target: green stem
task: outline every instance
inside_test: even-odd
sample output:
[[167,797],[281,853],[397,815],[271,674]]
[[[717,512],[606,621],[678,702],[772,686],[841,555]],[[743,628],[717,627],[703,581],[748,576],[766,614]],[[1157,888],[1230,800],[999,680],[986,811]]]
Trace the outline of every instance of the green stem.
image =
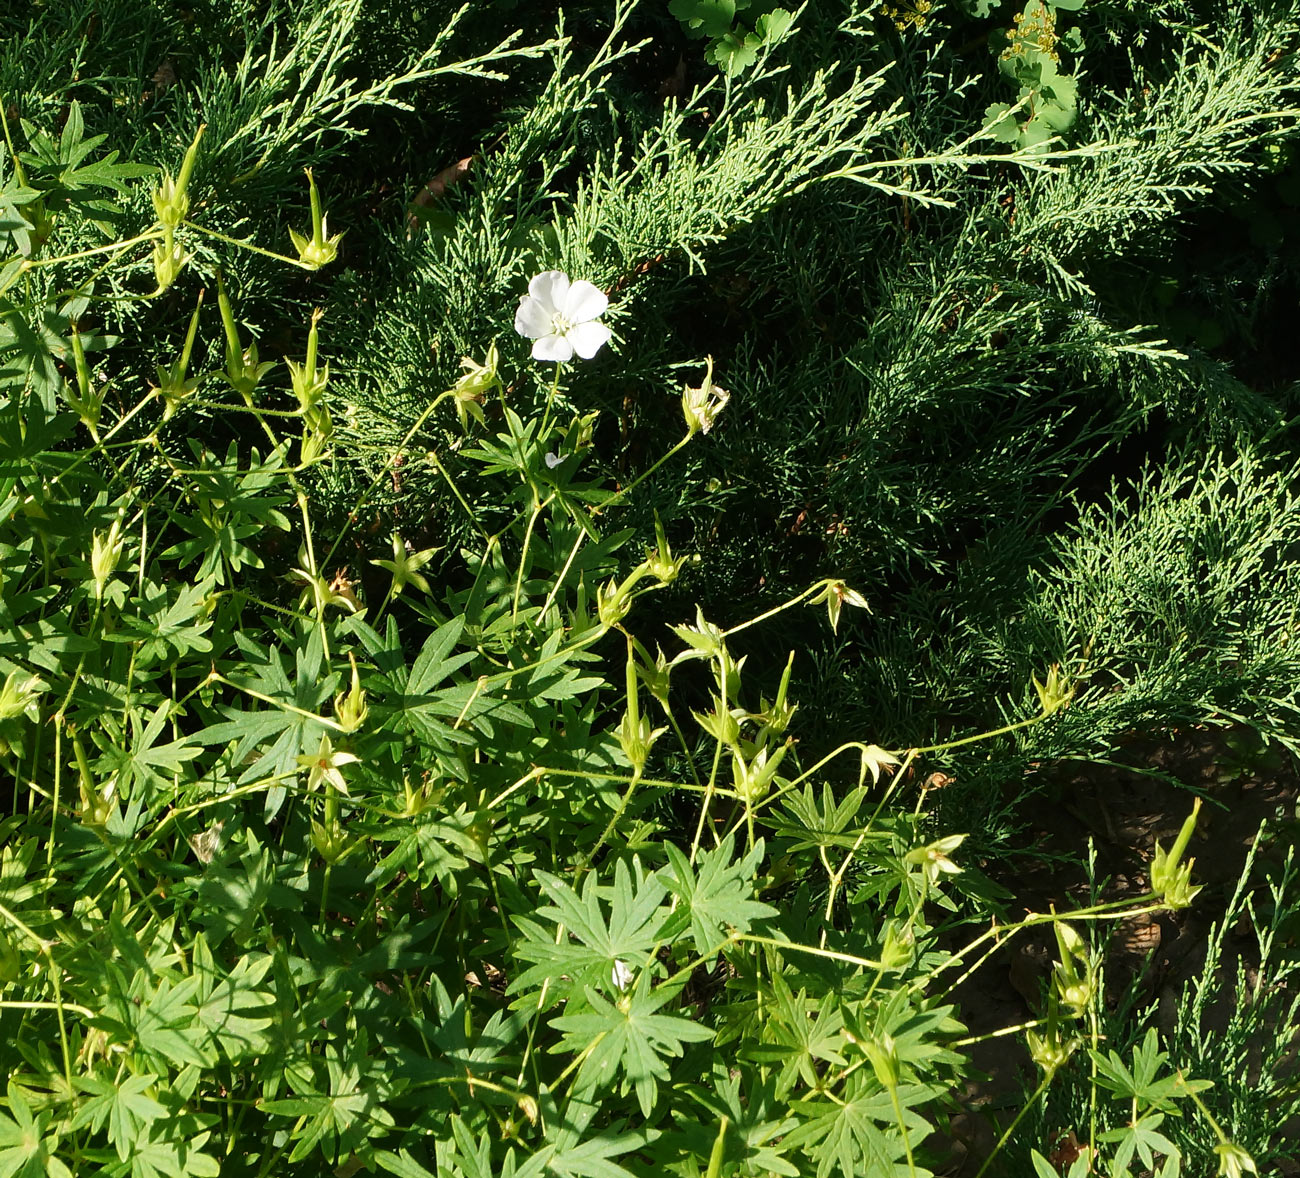
[[255,245],[245,240],[236,239],[214,230],[188,220],[181,222],[185,227],[233,246],[250,251],[305,270],[314,271],[317,267],[288,256]]
[[976,1173],[975,1178],[982,1178],[992,1161],[1006,1144],[1013,1132],[1046,1090],[1052,1079],[1052,1073],[1045,1073],[1030,1100],[1022,1106],[1004,1132],[992,1151]]

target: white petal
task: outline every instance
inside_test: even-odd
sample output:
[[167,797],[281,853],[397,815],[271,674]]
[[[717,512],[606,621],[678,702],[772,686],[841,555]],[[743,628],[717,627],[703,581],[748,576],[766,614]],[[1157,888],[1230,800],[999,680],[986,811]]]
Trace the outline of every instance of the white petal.
[[540,301],[548,312],[552,314],[558,312],[568,294],[570,287],[568,276],[559,270],[538,273],[529,283],[529,294]]
[[565,318],[571,323],[580,323],[595,319],[604,313],[608,307],[608,300],[605,294],[591,283],[584,280],[579,280],[571,285],[563,303],[559,307]]
[[611,333],[609,328],[598,322],[583,322],[569,329],[567,339],[579,356],[589,360],[610,339]]
[[537,360],[563,363],[572,359],[574,350],[568,339],[560,335],[545,335],[535,341],[532,348],[532,357]]
[[551,332],[553,316],[546,309],[538,299],[523,295],[516,313],[514,325],[516,332],[522,336],[535,339]]

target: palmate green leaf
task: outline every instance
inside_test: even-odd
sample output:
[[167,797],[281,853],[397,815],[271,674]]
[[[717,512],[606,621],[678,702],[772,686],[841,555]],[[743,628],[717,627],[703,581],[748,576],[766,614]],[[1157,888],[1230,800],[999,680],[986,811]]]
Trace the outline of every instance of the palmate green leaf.
[[[0,257],[7,257],[14,248],[25,258],[31,256],[33,247],[32,226],[23,215],[22,209],[40,196],[39,191],[21,184],[15,176],[10,176],[0,188]],[[0,291],[6,288],[0,284]]]
[[670,865],[658,874],[664,885],[682,901],[663,935],[672,937],[689,922],[696,949],[701,955],[713,954],[727,940],[732,929],[742,933],[748,932],[754,923],[777,915],[776,908],[753,899],[755,873],[764,853],[764,842],[760,839],[747,855],[733,863],[735,836],[730,834],[719,846],[701,855],[697,873],[693,871],[686,855],[669,842],[664,844]]
[[103,750],[96,762],[96,769],[106,778],[113,776],[116,794],[124,798],[131,798],[138,787],[156,787],[161,790],[171,789],[174,779],[186,764],[197,757],[201,751],[188,736],[158,744],[171,718],[172,703],[164,700],[147,719],[134,710],[130,715],[130,735],[120,732],[114,724],[94,733],[97,743],[102,744]]
[[612,1136],[599,1136],[564,1148],[548,1145],[528,1159],[517,1171],[515,1178],[539,1178],[543,1175],[552,1174],[567,1178],[633,1178],[631,1172],[612,1160],[644,1145],[654,1134],[635,1133]]
[[194,920],[208,930],[214,946],[218,946],[232,933],[240,941],[254,936],[261,913],[270,900],[276,885],[269,849],[258,842],[251,830],[246,835],[247,844],[237,867],[229,867],[216,860],[207,866],[198,889],[198,903]]
[[[448,1171],[456,1174],[461,1178],[498,1178],[493,1166],[492,1150],[493,1135],[485,1129],[474,1135],[459,1115],[452,1115],[450,1122],[452,1143],[439,1149],[439,1174]],[[393,1170],[401,1176],[403,1171]]]
[[[328,729],[315,718],[337,689],[341,675],[326,668],[320,627],[313,627],[303,640],[301,635],[285,636],[286,642],[293,640],[294,671],[288,669],[288,651],[280,645],[261,646],[242,632],[233,636],[244,656],[243,673],[231,676],[232,681],[294,708],[222,706],[227,722],[212,725],[195,735],[195,741],[210,745],[236,741],[230,757],[235,765],[248,765],[237,783],[279,776],[292,779],[298,773],[298,756],[315,753]],[[266,817],[273,817],[284,803],[286,787],[276,784],[268,789],[264,805]],[[271,740],[271,748],[260,747]]]
[[863,839],[858,817],[868,791],[864,786],[851,789],[837,804],[830,783],[824,783],[820,803],[811,785],[784,798],[774,821],[774,828],[781,835],[792,840],[787,849],[789,853],[812,849],[838,847],[846,849],[864,847],[878,841],[888,841],[888,831],[871,832]]
[[731,30],[738,6],[735,0],[671,0],[669,10],[685,27],[691,36],[715,38],[723,36]]
[[811,1089],[819,1083],[818,1067],[829,1063],[837,1067],[846,1067],[848,1062],[842,1052],[845,1045],[844,1022],[837,998],[832,991],[820,999],[810,999],[802,988],[796,996],[780,974],[775,974],[771,982],[773,1002],[766,1008],[761,1027],[761,1042],[745,1044],[739,1049],[740,1057],[760,1064],[781,1063],[781,1069],[775,1080],[777,1093],[784,1099],[800,1078]]
[[129,1174],[133,1178],[216,1178],[222,1170],[217,1158],[202,1150],[210,1138],[210,1133],[205,1132],[179,1140],[163,1138],[155,1138],[154,1134],[161,1134],[162,1129],[152,1130],[149,1139],[137,1142],[126,1164],[107,1167],[106,1173],[112,1178]]
[[199,977],[193,976],[175,984],[164,978],[159,979],[155,990],[140,1004],[131,1003],[132,1010],[128,1011],[130,1028],[139,1047],[159,1065],[211,1067],[216,1061],[216,1053],[209,1033],[198,1019],[198,1011],[193,1001],[200,985]]
[[658,1081],[669,1079],[669,1069],[664,1059],[681,1057],[686,1043],[712,1040],[714,1031],[682,1017],[655,1013],[680,994],[680,986],[663,986],[651,992],[649,971],[642,971],[633,990],[621,996],[616,1003],[610,1002],[589,986],[585,994],[593,1009],[590,1013],[559,1016],[550,1023],[564,1035],[560,1048],[577,1052],[591,1047],[579,1070],[576,1091],[584,1094],[599,1091],[619,1080],[634,1087],[642,1113],[649,1118],[658,1097]]
[[215,578],[204,578],[172,588],[149,580],[145,582],[138,596],[132,597],[129,604],[138,612],[125,612],[120,620],[121,629],[104,634],[105,641],[121,643],[134,643],[137,669],[144,670],[162,663],[179,661],[189,654],[211,652],[212,642],[206,635],[213,623],[203,617],[204,602],[215,585]]
[[72,1123],[73,1130],[89,1126],[96,1133],[106,1130],[109,1143],[114,1146],[121,1160],[127,1160],[137,1139],[145,1135],[151,1123],[166,1116],[167,1109],[147,1093],[159,1078],[153,1072],[118,1079],[95,1075],[74,1076],[74,1083],[79,1090],[90,1094],[89,1098],[80,1104]]
[[464,632],[465,618],[459,614],[429,636],[412,666],[408,670],[395,620],[390,616],[384,637],[356,617],[348,619],[345,626],[357,634],[380,672],[372,681],[373,713],[387,729],[410,733],[423,742],[442,752],[475,745],[474,731],[491,738],[496,734],[496,723],[532,728],[532,721],[524,710],[476,681],[440,686],[477,657],[476,652],[452,653]]
[[237,442],[231,442],[223,459],[191,440],[197,466],[180,474],[188,482],[187,494],[195,509],[172,512],[172,523],[191,537],[174,544],[163,553],[164,558],[174,558],[182,568],[199,559],[198,579],[211,577],[223,586],[244,568],[263,568],[262,557],[245,542],[271,527],[288,532],[290,523],[279,508],[293,500],[285,489],[283,448],[274,449],[264,461],[255,447],[246,461],[241,459]]
[[287,1160],[293,1164],[308,1156],[320,1144],[328,1157],[351,1152],[372,1136],[380,1135],[395,1123],[382,1102],[389,1086],[375,1083],[369,1073],[368,1036],[364,1029],[358,1029],[342,1050],[331,1045],[324,1058],[329,1087],[327,1092],[304,1092],[292,1097],[264,1102],[263,1109],[269,1113],[306,1119],[303,1128],[295,1130],[295,1145]]
[[270,1044],[270,1038],[266,1033],[276,1014],[274,991],[260,987],[274,962],[268,954],[251,954],[241,957],[225,976],[215,962],[204,935],[198,934],[192,953],[192,966],[200,981],[195,996],[197,1020],[208,1031],[223,1054],[233,1062],[264,1052]]
[[[87,282],[83,290],[69,298],[55,297],[44,303],[20,306],[0,297],[0,359],[6,360],[6,366],[0,369],[0,383],[15,378],[21,382],[29,379],[52,426],[70,432],[77,422],[74,414],[56,413],[59,393],[64,385],[59,365],[72,362],[73,351],[70,339],[71,323],[82,319],[90,306],[93,283]],[[110,340],[89,338],[83,333],[83,343],[88,351],[93,347],[105,347]]]
[[7,1087],[7,1104],[10,1116],[0,1109],[0,1178],[72,1178],[71,1171],[52,1152],[57,1140],[46,1136],[54,1115],[49,1109],[34,1115],[22,1091],[14,1082],[10,1081]]
[[[793,1155],[803,1155],[815,1162],[818,1178],[826,1178],[837,1171],[845,1178],[857,1178],[864,1174],[901,1177],[908,1174],[904,1143],[898,1127],[892,1101],[868,1069],[850,1074],[836,1100],[821,1098],[791,1101],[790,1109],[803,1120],[782,1143]],[[938,1097],[937,1090],[911,1085],[898,1086],[905,1124],[913,1140],[921,1141],[930,1129],[928,1123],[908,1106]],[[932,1172],[918,1167],[914,1174],[927,1177]]]
[[1110,1164],[1110,1173],[1117,1178],[1123,1178],[1129,1174],[1135,1151],[1141,1160],[1144,1170],[1149,1171],[1155,1166],[1155,1155],[1166,1156],[1177,1153],[1177,1147],[1158,1130],[1166,1117],[1161,1113],[1152,1112],[1139,1116],[1124,1126],[1101,1134],[1100,1141],[1119,1143]]
[[734,32],[729,31],[716,39],[706,53],[706,60],[719,66],[728,77],[735,77],[751,67],[757,60],[759,51],[763,45],[763,38],[755,32],[746,33],[742,27]]
[[74,100],[70,105],[68,115],[58,140],[24,120],[22,126],[31,150],[19,153],[25,164],[39,176],[68,196],[88,187],[106,188],[123,195],[128,191],[125,181],[152,175],[158,171],[155,167],[131,163],[117,164],[118,151],[111,151],[104,159],[88,163],[83,162],[106,139],[106,135],[84,137],[84,123],[80,103]]
[[1098,1070],[1098,1084],[1124,1100],[1135,1100],[1145,1105],[1167,1112],[1176,1111],[1176,1097],[1183,1095],[1190,1089],[1199,1092],[1213,1086],[1207,1081],[1180,1079],[1175,1073],[1166,1071],[1169,1055],[1160,1050],[1157,1031],[1149,1029],[1141,1044],[1133,1047],[1131,1070],[1117,1052],[1090,1052]]
[[[623,860],[616,862],[613,887],[600,887],[595,869],[584,878],[581,897],[561,879],[540,870],[534,873],[549,904],[536,910],[537,920],[514,917],[526,936],[514,946],[516,956],[537,963],[512,982],[508,992],[519,994],[549,981],[553,998],[582,994],[586,986],[612,988],[611,973],[618,961],[635,971],[644,963],[660,940],[669,909],[663,903],[667,891],[656,876],[646,876],[638,858],[634,859],[635,877]],[[569,935],[558,944],[541,920],[564,926]],[[606,922],[602,900],[609,904],[609,916]]]
[[709,1157],[717,1144],[717,1126],[725,1116],[729,1127],[723,1144],[724,1174],[729,1163],[739,1163],[738,1173],[751,1177],[777,1175],[794,1178],[803,1171],[786,1155],[785,1137],[800,1121],[789,1115],[786,1098],[778,1094],[772,1077],[765,1071],[727,1057],[727,1053],[715,1051],[710,1073],[705,1078],[711,1082],[712,1090],[684,1084],[684,1090],[708,1112],[702,1119],[677,1116],[672,1136],[672,1145],[698,1157]]
[[[402,1149],[396,1152],[388,1150],[375,1150],[371,1156],[373,1160],[384,1172],[393,1174],[400,1178],[439,1178],[436,1173],[415,1160],[407,1149]],[[472,1171],[466,1168],[461,1159],[457,1157],[458,1172],[466,1178],[479,1178],[480,1173],[484,1178],[494,1178],[488,1170]]]

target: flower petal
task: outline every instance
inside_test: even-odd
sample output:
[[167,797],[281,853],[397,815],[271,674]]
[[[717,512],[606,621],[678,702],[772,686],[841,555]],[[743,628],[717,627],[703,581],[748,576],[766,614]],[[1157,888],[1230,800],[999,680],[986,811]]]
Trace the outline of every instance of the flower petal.
[[578,355],[584,359],[590,359],[611,337],[610,329],[600,322],[581,322],[570,328],[567,334],[567,340]]
[[557,305],[566,319],[571,323],[580,323],[592,320],[603,314],[608,309],[608,300],[605,294],[591,283],[584,280],[579,280],[571,285],[562,303]]
[[566,336],[549,334],[537,339],[534,343],[532,349],[532,357],[537,360],[563,363],[572,359],[574,350]]
[[561,271],[553,270],[540,273],[532,278],[529,284],[529,294],[540,301],[549,314],[555,314],[562,307],[570,288],[569,278]]
[[532,339],[551,334],[552,317],[538,300],[525,295],[519,301],[519,309],[515,313],[515,330],[521,335]]

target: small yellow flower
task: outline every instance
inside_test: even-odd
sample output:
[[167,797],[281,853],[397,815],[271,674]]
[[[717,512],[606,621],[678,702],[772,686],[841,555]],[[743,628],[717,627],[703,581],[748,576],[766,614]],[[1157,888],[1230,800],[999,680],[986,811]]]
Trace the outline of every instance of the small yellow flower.
[[944,874],[960,874],[962,869],[949,858],[950,853],[956,850],[967,836],[961,834],[946,836],[923,847],[913,849],[905,856],[905,862],[911,865],[921,867],[927,882],[931,886],[936,885]]
[[318,752],[308,755],[301,755],[296,758],[299,767],[308,771],[308,790],[315,790],[323,784],[330,785],[344,795],[348,793],[345,779],[341,771],[342,767],[359,761],[359,757],[347,752],[334,750],[329,735],[322,735]]

